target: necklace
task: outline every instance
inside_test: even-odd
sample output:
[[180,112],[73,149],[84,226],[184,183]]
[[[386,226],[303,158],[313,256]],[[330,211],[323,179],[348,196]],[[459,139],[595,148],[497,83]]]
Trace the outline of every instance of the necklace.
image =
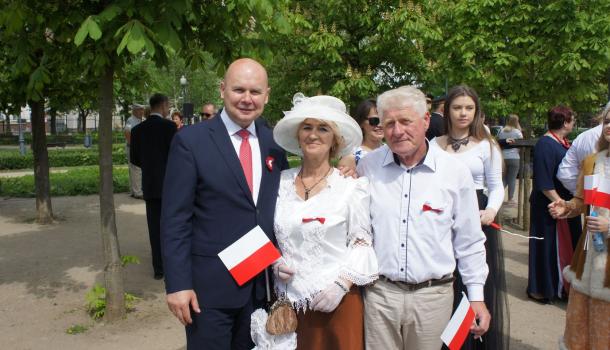
[[462,145],[466,146],[469,142],[469,136],[460,139],[456,139],[452,137],[449,135],[447,135],[447,142],[456,153]]
[[560,139],[556,134],[549,130],[549,132],[552,136],[554,138],[561,144],[564,148],[569,149],[570,145],[569,141],[565,138],[564,139]]
[[331,166],[328,172],[327,172],[325,176],[321,177],[317,182],[308,188],[305,184],[302,177],[303,168],[300,169],[298,176],[302,185],[304,189],[304,196],[307,201],[309,197],[309,193],[319,184],[329,176],[333,168]]

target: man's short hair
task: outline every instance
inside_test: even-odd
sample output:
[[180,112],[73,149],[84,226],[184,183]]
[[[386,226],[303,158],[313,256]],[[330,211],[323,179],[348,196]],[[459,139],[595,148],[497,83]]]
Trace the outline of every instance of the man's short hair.
[[165,95],[158,93],[156,93],[151,96],[149,100],[149,104],[151,109],[155,109],[159,107],[164,103],[169,101],[169,98]]
[[427,111],[426,96],[420,90],[413,86],[401,86],[401,87],[386,91],[377,97],[377,109],[379,117],[383,120],[383,115],[386,110],[393,109],[400,109],[411,108],[416,111],[419,115],[423,117]]
[[442,95],[437,97],[432,100],[432,110],[436,111],[440,105],[444,104],[447,98],[447,96],[446,95]]

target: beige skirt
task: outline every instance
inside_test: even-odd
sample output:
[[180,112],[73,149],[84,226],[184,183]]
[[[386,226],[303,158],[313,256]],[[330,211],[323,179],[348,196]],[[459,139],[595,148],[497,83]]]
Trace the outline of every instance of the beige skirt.
[[350,350],[360,350],[364,348],[364,335],[363,302],[359,287],[352,287],[351,291],[347,293],[335,311],[328,313],[309,310],[304,313],[302,311],[297,314],[298,319],[297,336],[297,349],[306,350],[312,349],[319,350],[339,350],[343,349]]

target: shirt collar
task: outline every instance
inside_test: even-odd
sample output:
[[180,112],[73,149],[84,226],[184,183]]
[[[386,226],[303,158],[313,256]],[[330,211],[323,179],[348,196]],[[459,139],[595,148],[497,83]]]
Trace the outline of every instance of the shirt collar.
[[161,114],[156,112],[151,112],[149,116],[157,116],[163,118],[164,118]]
[[[234,122],[228,115],[225,108],[223,108],[220,114],[220,116],[229,134],[229,135],[233,136],[243,128]],[[245,129],[249,131],[252,136],[257,136],[256,131],[255,122],[253,122]]]
[[[428,168],[434,172],[436,168],[436,159],[438,155],[434,147],[430,147],[429,141],[426,138],[426,153],[422,159],[414,166],[412,168],[418,167],[422,165]],[[399,159],[398,155],[392,152],[390,148],[386,144],[387,150],[386,155],[382,164],[383,167],[393,164],[400,167],[402,166]]]

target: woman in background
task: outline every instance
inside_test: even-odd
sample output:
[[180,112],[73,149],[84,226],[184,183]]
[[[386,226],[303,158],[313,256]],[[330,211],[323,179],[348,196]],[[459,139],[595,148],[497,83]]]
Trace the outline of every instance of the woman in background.
[[[518,148],[503,148],[502,153],[506,167],[503,179],[504,187],[508,187],[508,199],[507,206],[515,206],[516,202],[514,196],[516,184],[516,180],[519,170],[520,157]],[[518,116],[512,113],[508,118],[506,125],[499,133],[496,138],[499,140],[506,140],[507,144],[511,144],[515,140],[523,138]]]
[[549,204],[560,200],[569,200],[573,197],[556,176],[558,168],[570,145],[566,137],[572,131],[575,124],[575,115],[570,108],[563,106],[556,106],[549,111],[547,120],[548,130],[538,141],[534,147],[533,166],[533,186],[530,198],[531,213],[530,236],[544,239],[530,239],[529,244],[529,268],[527,293],[528,297],[542,303],[551,303],[556,299],[560,299],[566,296],[567,291],[560,272],[566,265],[570,264],[571,258],[581,232],[580,217],[569,219],[556,219],[551,216],[548,210]]

